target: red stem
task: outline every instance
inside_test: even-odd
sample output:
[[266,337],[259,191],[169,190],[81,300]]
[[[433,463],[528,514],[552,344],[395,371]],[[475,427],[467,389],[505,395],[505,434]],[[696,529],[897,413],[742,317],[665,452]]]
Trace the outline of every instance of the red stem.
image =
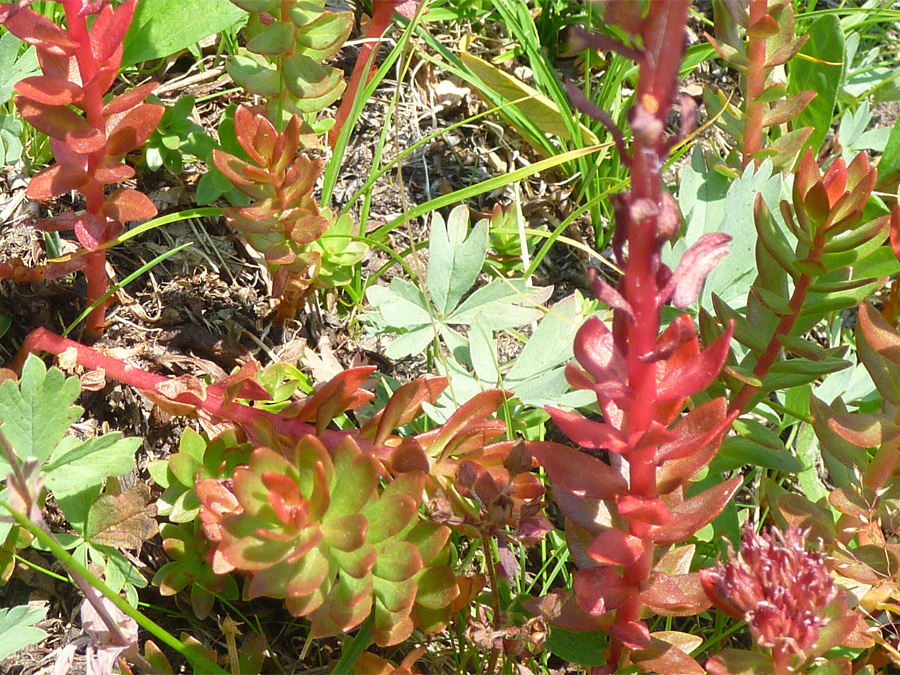
[[[85,16],[78,16],[83,4],[80,0],[63,0],[69,34],[80,45],[75,55],[83,84],[90,82],[97,74],[98,66],[92,50]],[[106,250],[91,251],[86,255],[87,301],[92,304],[106,293],[108,285],[108,279],[105,268],[106,260]],[[90,177],[86,185],[80,191],[86,196],[86,211],[91,214],[103,218],[104,186],[93,178],[94,172],[105,159],[105,149],[89,154],[87,172]],[[106,121],[102,111],[104,106],[103,97],[104,92],[93,86],[84,87],[84,108],[89,126],[105,134]],[[86,319],[86,337],[95,338],[101,334],[105,319],[105,302],[99,305]]]
[[[632,191],[628,202],[635,205],[644,199],[662,208],[662,170],[666,149],[664,130],[666,116],[671,107],[682,55],[684,31],[690,0],[652,0],[642,27],[643,47],[640,58],[636,105],[660,122],[659,133],[645,134],[635,130],[632,155],[631,174]],[[642,361],[640,356],[651,352],[656,346],[660,325],[657,279],[654,265],[658,258],[658,216],[652,215],[639,221],[629,220],[627,224],[628,256],[625,268],[623,292],[634,313],[634,321],[627,325],[627,352],[628,380],[633,403],[626,412],[626,432],[629,438],[636,439],[652,425],[658,413],[656,364]],[[648,498],[657,498],[655,447],[639,452],[629,452],[630,494]],[[654,545],[649,536],[647,523],[630,521],[629,532],[644,541],[644,551],[639,559],[624,569],[624,580],[635,589],[648,577],[652,569]],[[615,624],[620,626],[639,621],[643,603],[636,592],[633,597],[616,610]],[[626,647],[615,634],[611,639],[608,664],[618,664]]]
[[[208,387],[202,399],[192,392],[184,391],[174,398],[161,393],[166,385],[171,383],[174,379],[140,370],[99,351],[58,335],[44,328],[38,328],[27,337],[23,346],[10,368],[20,372],[25,359],[29,353],[49,352],[58,356],[66,352],[74,354],[76,363],[89,370],[101,370],[108,376],[120,382],[152,395],[157,399],[168,399],[174,402],[193,406],[212,416],[234,422],[249,432],[261,427],[269,427],[277,434],[298,439],[309,434],[316,434],[328,449],[336,448],[347,436],[354,434],[355,430],[344,431],[326,430],[318,434],[314,425],[289,417],[227,400],[223,392]],[[362,450],[375,451],[370,440],[362,438],[354,438]]]
[[[373,15],[364,37],[365,41],[360,50],[356,63],[340,106],[335,118],[335,123],[328,135],[328,144],[333,148],[342,129],[352,109],[358,89],[368,83],[371,77],[372,68],[367,69],[367,65],[374,50],[380,49],[380,38],[387,29],[393,16],[394,8],[394,2],[381,2],[373,1]],[[361,84],[365,70],[365,82]]]
[[[762,149],[763,119],[765,104],[756,100],[763,94],[766,84],[766,72],[765,63],[767,55],[767,38],[751,36],[748,39],[748,45],[747,49],[749,62],[746,75],[746,117],[743,137],[742,160],[745,167],[753,160],[753,155]],[[749,23],[751,27],[766,16],[768,0],[750,0],[749,11]]]

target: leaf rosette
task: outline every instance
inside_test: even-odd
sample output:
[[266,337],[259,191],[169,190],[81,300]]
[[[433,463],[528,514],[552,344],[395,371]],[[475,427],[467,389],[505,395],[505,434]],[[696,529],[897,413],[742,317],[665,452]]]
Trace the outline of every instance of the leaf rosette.
[[374,638],[379,645],[395,644],[407,638],[417,624],[428,632],[442,628],[449,619],[450,604],[458,593],[453,573],[445,564],[448,528],[418,518],[426,478],[420,471],[403,474],[381,489],[382,467],[376,456],[364,454],[350,438],[342,442],[331,455],[317,438],[307,435],[289,453],[281,454],[267,448],[255,449],[246,465],[238,466],[231,481],[200,479],[194,485],[201,502],[200,516],[210,541],[214,543],[213,568],[218,574],[240,569],[250,575],[244,594],[249,598],[265,596],[285,599],[287,609],[294,615],[310,618],[313,638],[335,635],[356,627],[375,609]]

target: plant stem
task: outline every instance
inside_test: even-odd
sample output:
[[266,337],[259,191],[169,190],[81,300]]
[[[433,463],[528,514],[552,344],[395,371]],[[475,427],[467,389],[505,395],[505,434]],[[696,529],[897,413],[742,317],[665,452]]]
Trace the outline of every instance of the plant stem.
[[[0,506],[8,511],[23,529],[28,531],[54,554],[58,560],[68,568],[73,579],[78,583],[79,577],[87,586],[88,590],[96,590],[120,610],[161,641],[183,656],[199,672],[221,675],[228,675],[228,673],[210,661],[203,655],[187,647],[164,629],[144,615],[106,585],[104,581],[93,574],[62,547],[52,535],[15,510],[5,500],[0,500]],[[86,598],[93,594],[89,592]]]
[[[683,35],[689,7],[689,0],[652,0],[642,27],[643,49],[640,56],[635,119],[643,118],[641,129],[635,126],[631,170],[632,191],[628,201],[627,230],[628,252],[622,290],[633,311],[634,321],[626,322],[628,382],[634,404],[624,411],[627,438],[638,440],[651,427],[658,414],[657,368],[655,363],[645,361],[642,357],[655,349],[660,326],[656,264],[660,242],[658,223],[663,204],[662,168],[667,150],[664,130],[666,117],[671,107],[683,50]],[[655,446],[629,452],[630,494],[649,499],[657,498]],[[624,568],[624,578],[628,585],[636,589],[651,573],[655,543],[649,538],[649,524],[636,520],[629,520],[629,533],[643,540],[643,552],[637,560]],[[626,627],[639,621],[643,604],[637,592],[616,610],[615,625]],[[614,634],[611,638],[608,663],[612,665],[620,662],[626,647],[620,636]],[[644,204],[654,205],[646,211],[637,207]]]
[[[63,0],[69,34],[80,45],[75,55],[81,80],[86,85],[98,74],[98,65],[93,53],[85,16],[80,14],[83,4],[81,0]],[[94,179],[94,172],[103,162],[106,157],[105,147],[87,156],[87,167],[88,181],[80,191],[86,196],[86,212],[105,221],[103,212],[104,196],[103,185]],[[86,255],[87,300],[89,305],[104,295],[107,289],[108,279],[105,268],[106,262],[106,250],[95,250]],[[103,93],[97,86],[84,86],[83,105],[89,127],[101,133],[106,133],[106,121],[102,111],[104,106]],[[101,303],[86,319],[86,334],[89,339],[100,337],[104,323],[106,303]],[[105,232],[100,243],[107,237]]]
[[[502,630],[502,624],[500,620],[500,614],[499,591],[497,587],[496,571],[494,566],[491,542],[490,537],[482,531],[481,536],[482,547],[485,555],[485,561],[491,588],[492,610],[492,624],[493,632],[496,633]],[[493,637],[492,640],[492,647],[488,663],[484,671],[484,675],[492,675],[496,669],[500,654],[500,649],[493,646]]]
[[[789,304],[791,312],[782,316],[762,355],[757,362],[753,370],[753,375],[760,380],[764,379],[777,358],[782,346],[777,337],[784,335],[788,335],[793,328],[799,316],[806,299],[812,279],[809,275],[803,274],[797,279]],[[729,412],[743,412],[760,388],[749,384],[744,384],[729,404]],[[808,259],[816,261],[821,259],[826,241],[824,234],[817,234],[813,242],[813,249]]]
[[[758,100],[765,90],[766,80],[766,67],[767,41],[765,37],[754,36],[754,31],[749,31],[747,50],[749,62],[746,74],[746,117],[743,136],[742,161],[745,168],[753,159],[753,155],[762,148],[763,117],[765,104]],[[766,16],[768,0],[750,0],[749,9],[749,23],[751,27]]]

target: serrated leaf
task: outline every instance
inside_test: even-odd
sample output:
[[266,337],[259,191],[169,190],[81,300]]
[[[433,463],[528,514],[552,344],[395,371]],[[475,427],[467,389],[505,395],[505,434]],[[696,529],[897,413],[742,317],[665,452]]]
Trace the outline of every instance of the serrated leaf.
[[80,491],[86,487],[101,484],[106,477],[125,475],[135,467],[134,456],[142,442],[140,438],[122,438],[120,433],[115,432],[80,443],[73,437],[67,437],[53,452],[44,468],[47,486],[55,495],[60,496]]
[[149,487],[145,484],[137,484],[118,495],[104,494],[99,496],[89,511],[86,527],[85,538],[96,545],[105,545],[133,550],[139,549],[143,542],[155,535],[157,530],[155,505],[151,504]]
[[47,633],[33,625],[46,618],[47,608],[37,608],[33,609],[26,605],[20,605],[7,609],[0,609],[0,660],[4,659],[27,646],[38,643],[46,637]]
[[435,213],[432,220],[427,277],[427,286],[433,302],[441,315],[445,316],[455,308],[464,294],[470,290],[483,266],[488,242],[488,221],[479,221],[470,232],[468,226],[469,218],[467,205],[460,205],[453,209],[447,220],[446,225],[440,214]]
[[42,463],[60,442],[68,429],[82,415],[83,409],[73,404],[81,392],[78,377],[67,377],[57,368],[46,369],[42,361],[34,355],[28,355],[19,383],[7,379],[0,384],[0,420],[5,435],[20,458],[36,457]]

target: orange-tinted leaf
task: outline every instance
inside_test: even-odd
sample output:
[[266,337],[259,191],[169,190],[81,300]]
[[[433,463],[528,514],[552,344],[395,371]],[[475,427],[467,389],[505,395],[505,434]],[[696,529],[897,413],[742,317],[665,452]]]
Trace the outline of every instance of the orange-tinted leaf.
[[608,530],[597,535],[587,549],[588,555],[597,562],[602,564],[627,566],[636,561],[644,551],[644,542],[639,538],[619,530]]
[[131,166],[121,163],[111,164],[99,167],[93,171],[93,179],[102,184],[110,184],[119,182],[130,179],[135,175],[135,171]]
[[736,476],[689,499],[672,509],[672,518],[665,526],[655,526],[650,529],[650,538],[660,546],[667,546],[685,540],[718,515],[741,485],[743,480],[740,476]]
[[660,401],[670,401],[679,399],[689,396],[705,389],[718,375],[729,353],[734,324],[731,322],[725,332],[716,339],[710,346],[689,362],[678,367],[668,373],[659,384],[658,397]]
[[98,63],[110,60],[114,53],[122,46],[124,38],[128,30],[134,13],[136,0],[127,0],[114,11],[110,5],[105,6],[94,22],[90,35],[92,51]]
[[13,87],[17,93],[27,99],[51,106],[61,106],[73,103],[82,97],[82,88],[71,82],[54,77],[46,76],[35,76],[21,80]]
[[157,213],[157,209],[150,199],[141,192],[131,189],[121,188],[114,191],[105,201],[103,205],[103,213],[108,217],[123,222],[153,218]]
[[132,89],[124,94],[114,97],[103,109],[103,115],[108,116],[120,114],[132,109],[142,102],[158,87],[159,83],[155,82],[147,82]]
[[89,127],[87,121],[71,109],[63,106],[49,106],[18,95],[14,101],[24,119],[36,129],[55,139],[65,141],[68,135],[77,132],[86,133],[96,131]]
[[663,616],[692,616],[706,609],[712,604],[704,591],[698,573],[690,573],[671,576],[660,572],[653,572],[646,582],[642,584],[641,597],[642,601],[657,613]]
[[558,443],[548,442],[531,442],[529,448],[533,455],[544,468],[553,482],[576,496],[600,499],[613,499],[627,491],[627,481],[609,465],[588,454]]
[[[393,394],[385,407],[364,425],[361,436],[366,437],[371,437],[375,445],[381,445],[394,430],[408,423],[420,414],[421,408],[423,402],[433,403],[447,386],[449,382],[445,376],[436,378],[421,378],[401,386]],[[374,427],[374,436],[370,433]]]
[[107,150],[109,155],[115,157],[122,156],[141,146],[153,132],[156,128],[165,111],[164,106],[144,103],[134,108],[118,121],[108,133]]
[[578,446],[585,448],[598,450],[603,449],[615,452],[623,452],[628,449],[626,440],[621,432],[611,425],[601,422],[590,420],[577,413],[564,411],[547,405],[546,410],[550,415],[554,422],[567,437]]
[[86,184],[88,180],[87,174],[79,168],[66,164],[55,164],[43,170],[32,178],[26,191],[26,195],[29,199],[46,200],[64,194],[73,190],[78,190]]
[[900,432],[892,416],[876,413],[838,414],[828,421],[829,427],[842,438],[860,447],[876,447],[895,440],[900,436]]
[[48,17],[26,8],[22,8],[8,16],[2,24],[17,37],[27,43],[33,45],[40,51],[44,51],[57,56],[70,56],[75,54],[79,46],[77,42],[70,38],[66,31],[53,23]]
[[630,656],[632,661],[647,672],[659,673],[661,675],[705,675],[705,671],[692,657],[674,645],[651,636],[650,645],[643,649],[632,652]]

